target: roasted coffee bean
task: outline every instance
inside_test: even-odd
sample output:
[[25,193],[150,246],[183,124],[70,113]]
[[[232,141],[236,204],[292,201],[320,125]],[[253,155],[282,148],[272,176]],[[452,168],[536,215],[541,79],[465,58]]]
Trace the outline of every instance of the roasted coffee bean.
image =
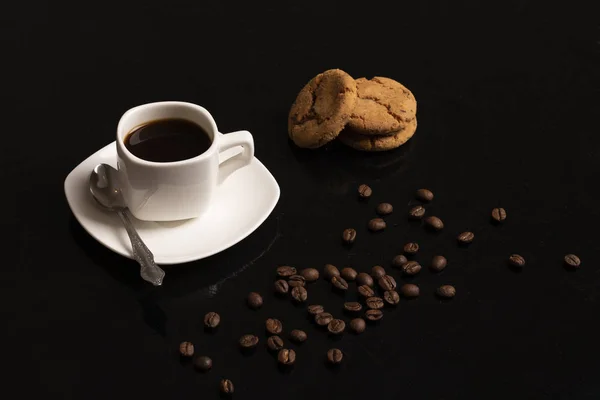
[[405,284],[401,286],[400,291],[404,297],[411,298],[418,297],[420,293],[420,290],[418,286],[414,284]]
[[289,289],[289,286],[287,281],[280,279],[281,280],[277,280],[274,285],[275,291],[276,293],[280,294],[284,294],[288,293]]
[[403,249],[406,254],[408,254],[413,255],[417,253],[419,249],[419,247],[418,243],[411,242],[406,244],[405,245]]
[[210,312],[205,315],[204,319],[204,323],[207,328],[217,328],[220,323],[220,316],[218,313],[214,312]]
[[265,325],[266,329],[270,334],[274,335],[278,335],[282,332],[283,328],[282,322],[277,319],[271,318],[270,318],[268,320],[267,318]]
[[293,288],[294,287],[302,286],[303,288],[305,285],[305,278],[301,275],[293,275],[288,278],[288,285]]
[[358,193],[361,198],[369,198],[372,194],[372,190],[369,186],[365,184],[361,184],[358,188]]
[[408,261],[402,268],[402,270],[404,274],[409,276],[413,276],[419,273],[421,269],[421,265],[418,262],[414,261]]
[[436,290],[437,295],[443,298],[452,298],[456,295],[456,290],[453,286],[449,285],[442,285]]
[[317,281],[320,275],[318,270],[314,268],[306,268],[302,270],[300,274],[304,278],[306,282],[313,282]]
[[256,309],[260,308],[263,304],[263,299],[260,295],[260,294],[255,292],[251,292],[248,296],[247,301],[248,306],[251,308]]
[[389,290],[384,292],[384,297],[385,302],[391,305],[396,305],[399,303],[400,299],[399,294],[394,290]]
[[316,315],[321,313],[324,312],[324,307],[321,305],[309,305],[307,308],[308,312],[312,315]]
[[429,202],[433,200],[434,196],[432,192],[430,190],[426,189],[418,189],[416,193],[416,198],[421,201],[425,202]]
[[384,300],[379,297],[377,297],[373,296],[366,299],[366,304],[368,308],[373,309],[380,309],[384,307]]
[[193,356],[194,352],[194,346],[190,341],[185,341],[180,344],[179,349],[180,354],[185,357],[189,357]]
[[447,264],[447,260],[444,256],[440,256],[438,255],[433,257],[430,269],[435,272],[439,272],[443,270],[446,266]]
[[333,286],[337,289],[342,290],[347,290],[348,288],[348,284],[345,279],[344,280],[341,276],[339,277],[334,276],[334,277],[331,278],[331,282]]
[[250,334],[245,334],[247,335],[243,335],[239,340],[239,343],[242,348],[255,348],[259,341],[259,339],[257,336]]
[[347,281],[354,281],[356,278],[358,274],[357,271],[352,268],[348,267],[341,269],[341,277]]
[[370,321],[377,321],[383,318],[383,313],[381,310],[377,309],[370,309],[365,312],[365,317]]
[[334,319],[332,320],[331,320],[327,327],[328,331],[332,334],[338,335],[344,332],[345,328],[345,323],[343,320],[339,319]]
[[361,286],[364,285],[371,287],[375,284],[374,283],[373,279],[369,274],[362,272],[357,275],[356,280],[357,285]]
[[321,313],[316,315],[315,317],[315,321],[317,325],[322,326],[327,326],[332,319],[333,321],[333,315],[327,312],[323,312]]
[[374,295],[374,292],[372,288],[366,285],[362,285],[358,287],[358,291],[360,295],[366,298],[371,297]]
[[397,285],[396,281],[393,277],[389,275],[385,275],[378,280],[378,283],[381,289],[385,291],[390,290],[395,290]]
[[298,287],[294,287],[291,291],[291,295],[293,299],[297,302],[304,302],[307,300],[308,294],[307,296],[307,291],[304,287],[300,286],[296,286]]
[[525,266],[525,259],[521,256],[517,254],[512,254],[509,258],[509,262],[512,266],[516,267],[521,268]]
[[233,394],[234,392],[234,386],[231,380],[227,379],[223,379],[220,383],[220,390],[223,394],[228,395]]
[[333,265],[329,264],[326,264],[324,268],[324,277],[329,280],[334,276],[340,276],[340,272],[339,272],[338,268]]
[[366,325],[364,319],[360,318],[356,318],[351,320],[349,326],[351,331],[352,331],[357,334],[363,333],[366,327]]
[[300,343],[301,343],[307,340],[307,335],[305,331],[295,329],[290,332],[290,339],[295,342]]
[[212,360],[210,357],[206,356],[199,356],[194,359],[193,364],[195,368],[199,371],[205,372],[209,371],[212,367]]
[[375,265],[377,266],[372,267],[371,272],[371,276],[376,279],[378,279],[386,275],[386,273],[385,269],[381,266]]
[[496,222],[501,222],[505,220],[507,216],[506,211],[504,208],[494,208],[492,211],[491,215],[492,219]]
[[471,232],[469,230],[458,235],[457,239],[460,244],[471,244],[474,239],[474,234]]
[[294,350],[290,349],[281,349],[278,354],[278,362],[282,365],[290,366],[294,364],[296,359],[296,354]]
[[283,348],[284,343],[281,337],[280,337],[276,335],[272,335],[274,336],[270,336],[267,340],[267,346],[269,350],[274,351],[278,351]]
[[333,348],[327,351],[327,361],[331,364],[338,364],[342,363],[343,355],[342,351],[336,348]]
[[410,219],[416,219],[414,220],[422,219],[425,214],[426,210],[423,206],[419,205],[413,207],[409,210],[408,215]]
[[296,274],[297,272],[296,268],[289,266],[281,266],[277,268],[277,275],[281,277],[288,277]]
[[396,255],[392,261],[392,265],[397,268],[401,268],[402,266],[408,262],[408,260],[405,255]]
[[573,254],[569,254],[564,257],[564,259],[565,265],[571,268],[575,269],[580,267],[581,263],[581,261],[579,257]]
[[368,229],[374,232],[382,231],[386,228],[386,224],[384,220],[380,218],[374,218],[369,221],[368,225]]
[[425,221],[426,227],[433,230],[438,231],[442,230],[444,227],[444,225],[441,219],[435,216],[428,216],[430,217],[426,217],[424,221]]
[[344,304],[344,308],[346,311],[353,312],[357,312],[362,310],[362,305],[358,302],[345,302]]
[[377,206],[376,211],[377,213],[382,216],[391,214],[393,211],[393,206],[389,203],[381,203]]
[[344,242],[349,244],[354,243],[357,234],[356,230],[352,228],[348,228],[343,231],[342,235],[342,239]]

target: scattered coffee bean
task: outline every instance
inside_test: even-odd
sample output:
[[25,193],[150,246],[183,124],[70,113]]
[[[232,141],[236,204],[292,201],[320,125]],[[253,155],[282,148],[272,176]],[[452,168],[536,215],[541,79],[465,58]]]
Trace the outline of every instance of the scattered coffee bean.
[[366,325],[364,319],[360,318],[356,318],[351,320],[349,326],[352,331],[357,334],[363,333],[366,327]]
[[207,328],[211,328],[212,329],[217,327],[220,323],[220,316],[218,313],[214,312],[210,312],[205,315],[204,319],[204,323]]
[[435,216],[429,216],[424,219],[426,226],[427,227],[433,230],[438,231],[442,230],[444,227],[444,225],[441,219]]
[[309,305],[307,309],[309,313],[309,314],[314,315],[320,314],[320,313],[324,312],[324,307],[321,305]]
[[248,296],[247,301],[248,306],[251,308],[256,309],[260,308],[263,304],[263,299],[260,295],[260,294],[255,292],[251,292]]
[[321,313],[316,315],[315,317],[315,321],[317,325],[322,326],[327,326],[332,319],[333,321],[333,315],[327,312],[323,312]]
[[509,258],[509,262],[512,266],[516,267],[521,268],[525,266],[525,259],[521,256],[517,254],[512,254]]
[[437,295],[443,298],[452,298],[456,295],[456,290],[453,286],[449,285],[442,285],[436,290]]
[[408,262],[408,260],[406,256],[404,255],[396,255],[392,261],[392,265],[397,268],[401,268],[402,266]]
[[348,228],[343,231],[342,235],[342,239],[344,242],[349,244],[354,243],[357,234],[356,230],[352,228]]
[[391,290],[395,290],[397,285],[396,281],[393,277],[389,275],[385,275],[378,280],[378,283],[381,289],[385,291]]
[[345,323],[343,320],[339,319],[334,319],[332,320],[331,320],[327,327],[328,331],[332,334],[338,335],[344,332],[345,328]]
[[305,331],[295,329],[290,332],[290,339],[295,342],[300,343],[301,343],[307,340],[307,335]]
[[278,354],[278,362],[282,365],[290,366],[294,364],[296,359],[296,354],[294,350],[290,349],[281,349]]
[[251,348],[255,348],[259,341],[259,339],[257,336],[250,334],[245,334],[247,335],[243,335],[239,340],[239,343],[242,348],[247,348],[245,349]]
[[306,301],[308,296],[307,291],[304,287],[300,286],[296,286],[298,287],[294,287],[291,291],[291,295],[293,299],[297,302],[301,303]]
[[210,357],[206,356],[199,356],[194,359],[193,364],[195,368],[196,369],[202,372],[206,372],[210,370],[212,367],[212,360]]
[[393,206],[389,203],[381,203],[377,206],[376,211],[377,213],[382,216],[391,214],[393,211]]
[[492,211],[491,215],[492,219],[496,222],[501,222],[505,220],[507,216],[506,211],[504,208],[494,208]]
[[373,309],[380,309],[384,307],[384,300],[379,297],[377,297],[373,296],[366,299],[366,304],[368,308]]
[[410,219],[416,219],[414,220],[422,219],[425,214],[426,210],[423,206],[419,205],[412,207],[409,211],[408,215]]
[[333,265],[329,264],[326,264],[324,268],[324,277],[329,280],[334,276],[340,276],[340,272],[339,272],[338,268]]
[[471,244],[474,239],[474,234],[471,232],[469,230],[458,235],[457,239],[460,244]]
[[275,335],[271,336],[267,339],[267,346],[270,351],[278,351],[282,349],[284,344],[283,340],[279,336]]
[[289,286],[287,281],[280,279],[282,280],[277,280],[274,285],[275,291],[276,293],[280,294],[284,294],[288,293],[289,289]]
[[377,266],[372,267],[371,272],[371,276],[376,279],[378,279],[386,275],[386,273],[385,269],[381,266],[375,265]]
[[361,198],[369,198],[372,194],[372,190],[369,186],[365,184],[361,184],[358,188],[358,193]]
[[368,225],[368,229],[374,232],[382,231],[386,228],[386,224],[384,220],[380,218],[374,218],[369,221]]
[[190,341],[185,341],[180,344],[179,349],[180,354],[185,357],[189,357],[193,356],[194,352],[194,346]]
[[579,257],[573,254],[569,254],[564,257],[564,261],[566,265],[567,266],[575,269],[580,267],[581,263],[581,261]]
[[419,249],[419,245],[417,243],[412,242],[405,244],[405,245],[403,249],[406,254],[408,254],[413,255],[417,253]]
[[317,281],[320,275],[318,270],[314,268],[305,268],[300,273],[307,283],[308,282],[313,282]]
[[418,262],[414,261],[408,261],[402,268],[402,270],[404,274],[409,276],[413,276],[417,274],[421,271],[421,266]]
[[414,284],[405,284],[401,286],[400,291],[404,297],[411,298],[418,297],[420,293],[420,290],[418,286]]
[[377,309],[370,309],[365,312],[365,317],[370,321],[377,321],[383,318],[383,313],[381,310]]
[[386,302],[391,305],[396,305],[400,302],[400,297],[398,293],[394,290],[389,290],[384,292],[384,297],[383,297],[385,301]]
[[265,325],[268,332],[273,335],[278,335],[282,332],[283,328],[282,322],[277,319],[271,318],[270,318],[268,320],[267,318]]
[[373,279],[369,274],[362,272],[357,275],[356,280],[357,285],[361,286],[364,285],[371,287],[375,284],[374,283]]
[[305,278],[301,275],[293,275],[288,278],[288,285],[293,288],[294,287],[302,286],[303,288],[305,285]]
[[228,395],[233,394],[234,392],[234,386],[231,380],[227,379],[223,379],[220,383],[220,389],[223,394]]
[[338,364],[342,363],[343,355],[342,351],[336,348],[333,348],[327,351],[327,361],[331,364]]
[[371,297],[375,294],[372,288],[366,285],[362,285],[358,287],[358,290],[359,294],[365,298]]
[[430,269],[435,272],[439,272],[443,270],[446,266],[447,264],[447,260],[444,256],[440,256],[438,255],[433,257]]
[[344,308],[346,311],[353,312],[357,312],[362,310],[362,305],[358,302],[345,302],[344,304]]
[[341,277],[337,277],[335,276],[331,278],[331,282],[333,286],[337,289],[342,290],[347,290],[348,288],[348,284],[345,279],[340,276]]
[[352,268],[348,267],[341,269],[341,277],[347,281],[354,281],[356,278],[358,274],[357,271]]
[[297,272],[296,268],[289,266],[281,266],[277,268],[277,275],[281,277],[288,277],[296,274]]
[[434,196],[432,192],[430,190],[426,189],[418,189],[416,193],[416,198],[421,201],[425,202],[429,202],[433,200]]

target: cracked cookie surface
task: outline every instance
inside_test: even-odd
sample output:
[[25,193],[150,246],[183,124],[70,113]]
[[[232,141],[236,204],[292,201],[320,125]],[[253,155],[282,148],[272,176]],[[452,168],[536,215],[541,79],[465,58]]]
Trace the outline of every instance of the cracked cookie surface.
[[289,136],[297,146],[305,148],[318,148],[335,139],[349,121],[352,111],[355,107],[357,99],[357,86],[355,80],[347,73],[339,69],[332,69],[319,74],[309,81],[299,93],[290,110],[288,118],[288,130]]
[[410,90],[395,80],[383,77],[375,77],[371,79],[362,78],[356,79],[358,94],[356,105],[349,120],[348,125],[354,132],[366,135],[393,135],[408,126],[411,121],[416,118],[416,99]]
[[366,151],[383,151],[395,149],[408,141],[415,133],[417,126],[417,119],[415,117],[401,130],[386,136],[378,135],[365,135],[358,133],[350,128],[346,128],[338,137],[341,142],[357,150]]

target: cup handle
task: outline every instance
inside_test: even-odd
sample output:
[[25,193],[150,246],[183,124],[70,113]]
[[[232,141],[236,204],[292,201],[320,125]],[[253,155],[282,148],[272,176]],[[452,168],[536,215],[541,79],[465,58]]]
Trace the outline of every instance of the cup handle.
[[219,168],[219,183],[221,183],[230,175],[235,171],[249,164],[254,159],[254,143],[252,135],[247,131],[238,131],[230,133],[224,134],[220,137],[218,151],[221,153],[226,150],[238,146],[242,146],[242,152],[220,163]]

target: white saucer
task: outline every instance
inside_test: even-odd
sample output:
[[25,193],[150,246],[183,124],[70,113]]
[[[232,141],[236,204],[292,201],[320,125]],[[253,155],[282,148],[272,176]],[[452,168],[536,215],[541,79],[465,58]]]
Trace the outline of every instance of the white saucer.
[[[230,175],[216,190],[211,207],[202,217],[176,222],[147,222],[133,219],[134,224],[143,240],[154,255],[156,263],[165,265],[182,263],[201,259],[225,250],[245,238],[261,225],[273,210],[280,196],[280,188],[268,169],[255,157],[251,163]],[[117,215],[101,209],[92,197],[88,185],[90,173],[97,164],[106,163],[116,168],[116,146],[113,142],[92,155],[81,163],[67,176],[64,185],[67,201],[75,217],[88,233],[106,247],[128,258],[132,258],[130,241]],[[231,149],[221,154],[224,160],[238,153],[240,149]]]

